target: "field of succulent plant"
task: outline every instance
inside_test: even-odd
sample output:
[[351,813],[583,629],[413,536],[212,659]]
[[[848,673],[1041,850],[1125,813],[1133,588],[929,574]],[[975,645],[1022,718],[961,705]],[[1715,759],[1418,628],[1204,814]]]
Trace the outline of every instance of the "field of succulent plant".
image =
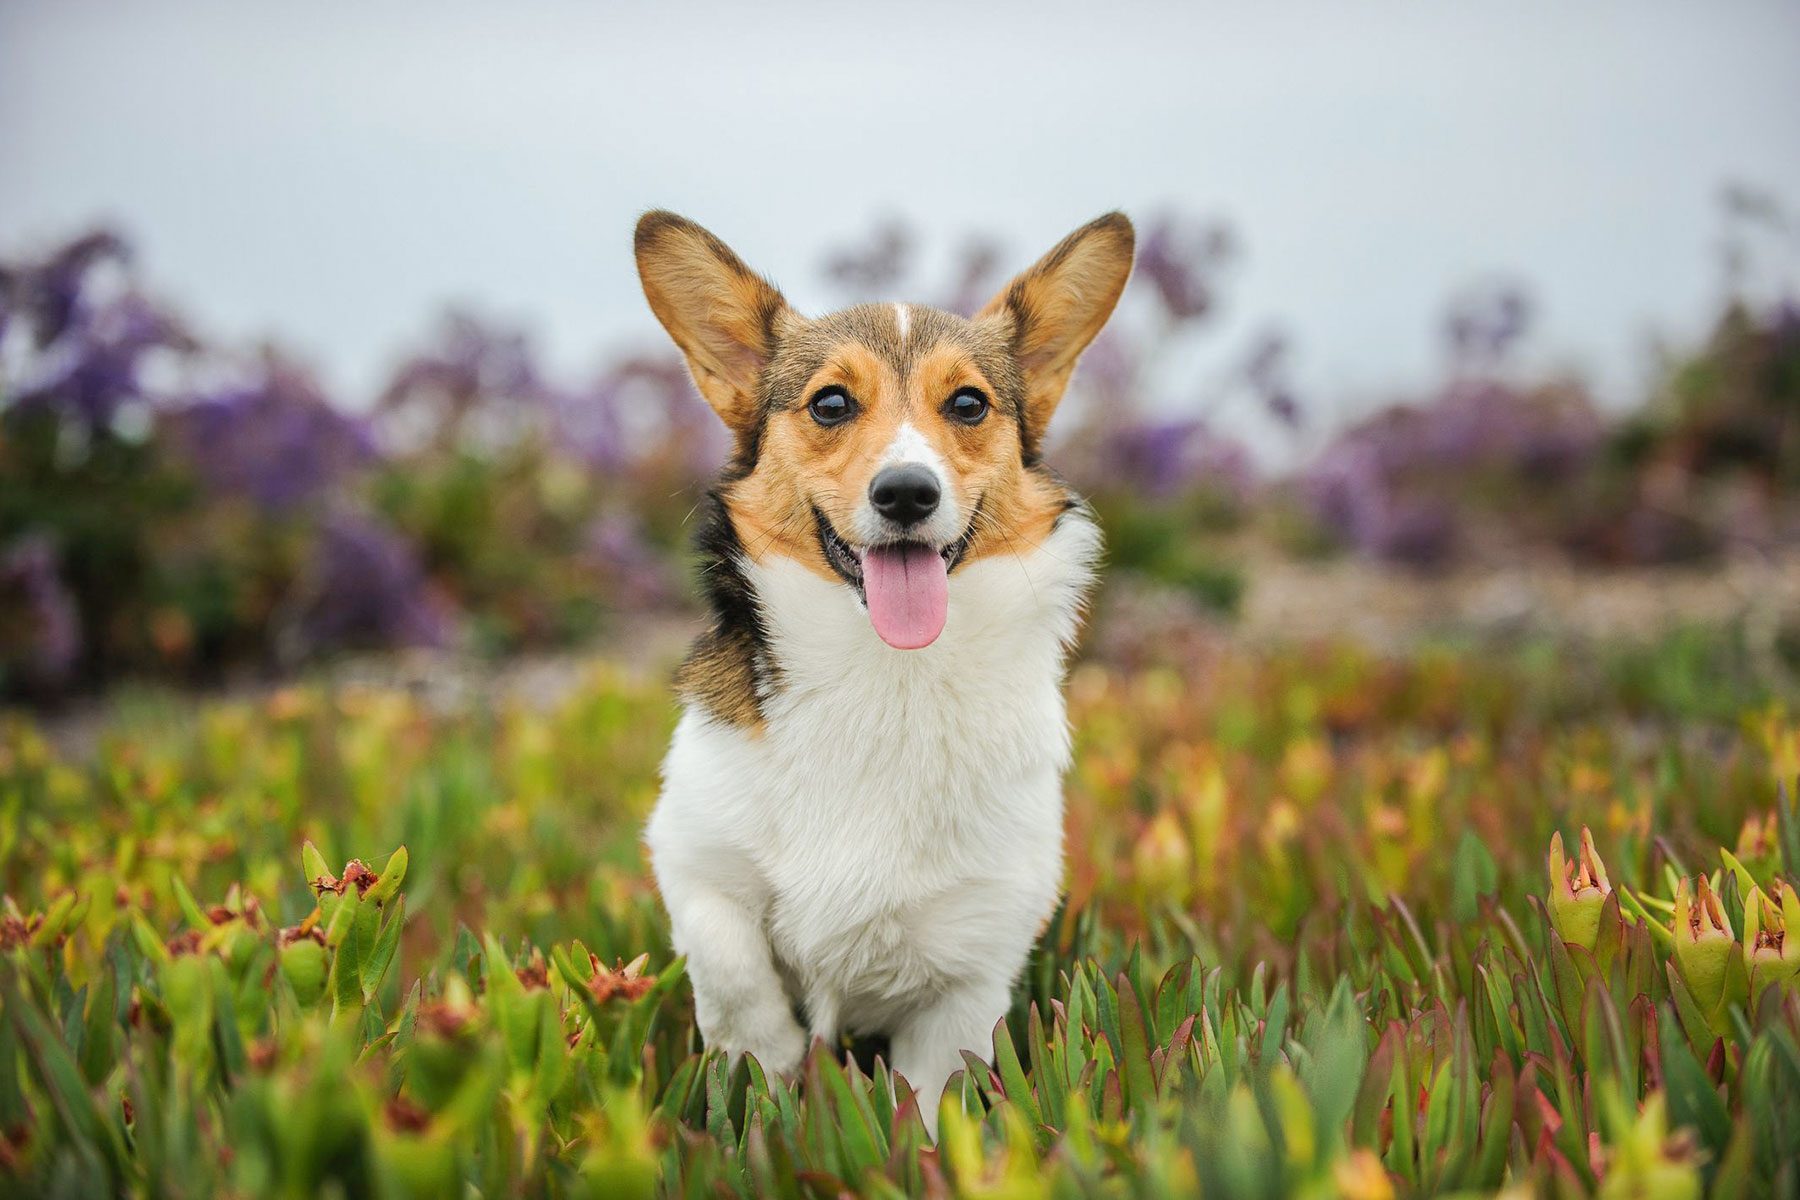
[[1778,783],[1800,774],[1800,722],[1790,697],[1725,677],[1700,658],[1665,660],[1658,676],[1581,666],[1565,655],[1421,649],[1397,658],[1339,646],[1225,651],[1201,668],[1079,666],[1070,682],[1078,753],[1069,781],[1068,904],[1041,940],[988,1066],[977,1063],[947,1090],[936,1147],[875,1046],[818,1048],[794,1080],[700,1053],[691,1005],[635,840],[673,713],[660,682],[602,664],[555,704],[437,712],[401,692],[303,685],[253,700],[124,704],[91,750],[61,752],[23,716],[0,733],[0,1192],[41,1195],[1143,1196],[1412,1195],[1516,1189],[1574,1196],[1794,1195],[1800,1188],[1800,939],[1783,938],[1799,917],[1800,826]]

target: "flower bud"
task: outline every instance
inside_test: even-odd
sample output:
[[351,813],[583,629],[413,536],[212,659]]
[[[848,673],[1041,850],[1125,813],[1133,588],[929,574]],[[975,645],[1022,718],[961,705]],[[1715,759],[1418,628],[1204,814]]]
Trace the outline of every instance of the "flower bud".
[[1774,812],[1760,816],[1753,814],[1747,816],[1737,838],[1735,857],[1755,875],[1766,878],[1780,867],[1779,825]]
[[[1774,879],[1769,894],[1754,888],[1745,906],[1744,950],[1752,999],[1771,983],[1792,986],[1800,972],[1800,894],[1779,879]],[[1793,937],[1786,936],[1790,930],[1796,931]]]
[[1185,903],[1193,878],[1190,847],[1179,821],[1173,813],[1163,810],[1147,825],[1134,846],[1132,860],[1137,884],[1146,898],[1166,898],[1177,904]]
[[1724,998],[1729,964],[1736,947],[1733,933],[1718,898],[1704,874],[1692,881],[1682,880],[1677,889],[1672,928],[1675,958],[1694,1000],[1709,1018],[1718,1012]]
[[1584,825],[1578,855],[1573,861],[1566,857],[1560,833],[1553,834],[1549,856],[1551,892],[1548,907],[1552,923],[1558,935],[1565,941],[1593,950],[1597,944],[1599,920],[1607,897],[1612,891],[1603,863],[1594,848],[1590,831]]
[[1613,1131],[1597,1196],[1602,1200],[1697,1200],[1705,1193],[1692,1128],[1686,1128],[1670,1133],[1665,1093],[1653,1092],[1646,1098],[1641,1113],[1634,1121],[1616,1099],[1611,1105]]

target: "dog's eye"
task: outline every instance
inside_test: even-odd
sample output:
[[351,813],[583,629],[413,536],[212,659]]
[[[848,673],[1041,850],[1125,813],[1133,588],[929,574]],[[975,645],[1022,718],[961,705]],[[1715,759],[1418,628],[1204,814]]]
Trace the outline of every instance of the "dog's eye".
[[832,426],[842,422],[852,415],[853,405],[843,388],[835,387],[824,388],[812,397],[808,404],[808,410],[816,422],[823,426]]
[[971,425],[976,424],[985,418],[990,407],[988,399],[978,390],[971,388],[964,388],[953,395],[946,404],[945,409],[947,415],[960,422]]

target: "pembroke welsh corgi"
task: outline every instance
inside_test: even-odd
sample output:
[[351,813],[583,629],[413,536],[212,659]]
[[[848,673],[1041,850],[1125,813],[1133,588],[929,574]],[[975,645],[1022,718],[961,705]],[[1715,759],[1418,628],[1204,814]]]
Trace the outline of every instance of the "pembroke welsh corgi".
[[994,1034],[1034,940],[1057,904],[1063,868],[1061,780],[1071,748],[1061,684],[1102,542],[1089,509],[1040,459],[1044,435],[1079,356],[1110,316],[1131,271],[1135,232],[1123,214],[1108,214],[1075,231],[970,319],[915,304],[870,304],[807,319],[710,232],[669,212],[649,212],[636,227],[635,258],[650,307],[683,353],[699,390],[733,433],[735,452],[707,498],[698,540],[711,622],[676,675],[684,709],[663,767],[663,790],[644,834],[678,951],[685,955],[704,1042],[782,1073],[796,1069],[814,1037],[836,1048],[845,1034],[884,1036],[934,1135],[941,1092],[967,1050],[991,1061]]

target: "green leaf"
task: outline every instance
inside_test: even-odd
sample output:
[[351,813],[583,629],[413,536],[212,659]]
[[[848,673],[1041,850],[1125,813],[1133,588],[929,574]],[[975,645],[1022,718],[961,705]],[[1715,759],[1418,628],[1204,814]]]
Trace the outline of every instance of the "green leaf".
[[1497,1189],[1504,1183],[1511,1132],[1513,1127],[1516,1080],[1512,1061],[1505,1053],[1496,1051],[1489,1072],[1490,1090],[1483,1112],[1479,1156],[1468,1184],[1485,1189]]
[[302,847],[303,870],[309,891],[314,890],[316,882],[323,877],[328,877],[332,874],[323,856],[311,840],[307,840]]
[[1003,1020],[996,1024],[992,1037],[995,1065],[1001,1079],[1005,1095],[1027,1120],[1034,1133],[1043,1121],[1041,1110],[1019,1059],[1007,1023]]
[[372,1003],[396,952],[404,924],[405,912],[404,897],[398,897],[387,914],[381,926],[379,935],[371,951],[360,967],[360,982],[364,1004]]
[[847,1178],[855,1179],[864,1172],[877,1169],[884,1163],[887,1153],[886,1132],[878,1123],[868,1099],[866,1085],[855,1089],[832,1055],[815,1055],[832,1107],[839,1146]]
[[338,938],[332,958],[330,983],[334,1014],[361,1010],[363,1002],[362,967],[373,953],[379,929],[380,911],[374,904],[366,902],[351,889],[346,893],[327,933],[327,944],[331,944],[334,931]]
[[190,929],[203,932],[211,928],[212,924],[193,897],[179,875],[171,875],[170,880],[173,891],[184,920]]
[[34,1082],[48,1098],[57,1122],[75,1154],[103,1169],[112,1181],[112,1189],[120,1190],[129,1170],[116,1125],[99,1111],[80,1069],[51,1022],[13,986],[11,973],[0,970],[0,995],[3,999],[4,1015],[13,1026]]
[[116,1019],[117,995],[114,971],[109,964],[101,969],[86,998],[80,1060],[81,1071],[90,1084],[100,1084],[111,1071],[117,1057],[118,1025]]
[[1472,828],[1464,830],[1452,858],[1451,869],[1452,888],[1451,913],[1453,920],[1466,923],[1474,921],[1480,915],[1480,899],[1498,892],[1498,868],[1486,845]]
[[1311,1056],[1299,1076],[1308,1095],[1320,1130],[1318,1164],[1322,1166],[1335,1156],[1343,1131],[1357,1103],[1367,1059],[1367,1027],[1347,979],[1340,978],[1323,1013],[1314,1019],[1304,1041]]
[[379,873],[377,882],[369,888],[364,899],[378,903],[383,903],[397,896],[407,873],[409,858],[406,846],[401,845],[390,856],[386,864]]
[[1379,1131],[1380,1119],[1395,1092],[1394,1075],[1397,1068],[1397,1056],[1402,1053],[1405,1029],[1399,1022],[1392,1022],[1386,1029],[1365,1066],[1358,1093],[1354,1102],[1351,1138],[1353,1145],[1366,1146],[1375,1144]]
[[1125,1100],[1133,1107],[1147,1109],[1156,1101],[1156,1088],[1150,1060],[1142,1007],[1129,979],[1122,973],[1116,978],[1118,1018],[1121,1036],[1120,1060],[1124,1075]]
[[1724,1154],[1731,1136],[1731,1120],[1724,1103],[1699,1062],[1691,1052],[1672,1011],[1666,1007],[1662,1014],[1660,1038],[1664,1084],[1669,1097],[1671,1122],[1677,1126],[1690,1126],[1698,1131],[1702,1144],[1715,1156]]

